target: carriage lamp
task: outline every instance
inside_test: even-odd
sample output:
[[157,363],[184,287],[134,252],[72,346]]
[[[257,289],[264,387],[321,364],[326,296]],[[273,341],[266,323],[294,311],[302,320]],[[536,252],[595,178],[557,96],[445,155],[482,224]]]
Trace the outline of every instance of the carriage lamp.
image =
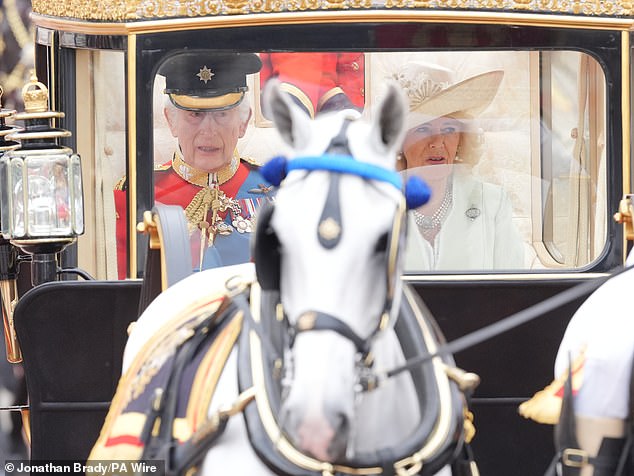
[[[5,341],[6,357],[10,363],[18,363],[22,361],[22,357],[13,322],[13,309],[17,299],[17,270],[18,254],[16,248],[0,234],[0,300]],[[8,152],[15,149],[20,145],[17,141],[7,140],[6,136],[18,130],[16,126],[7,125],[6,120],[12,116],[17,111],[2,108],[1,99],[4,91],[0,86],[0,158]],[[0,191],[0,203],[4,203],[1,195],[4,195],[4,187]],[[3,227],[0,221],[0,229]]]
[[31,278],[33,286],[57,279],[57,254],[84,232],[82,178],[80,157],[69,148],[57,144],[58,139],[72,135],[69,131],[53,127],[51,123],[55,119],[64,117],[64,113],[48,110],[48,89],[33,75],[22,91],[25,111],[14,115],[14,119],[24,121],[24,129],[7,135],[7,139],[21,142],[19,146],[0,157],[0,176],[1,202],[0,233],[14,245],[31,256]]

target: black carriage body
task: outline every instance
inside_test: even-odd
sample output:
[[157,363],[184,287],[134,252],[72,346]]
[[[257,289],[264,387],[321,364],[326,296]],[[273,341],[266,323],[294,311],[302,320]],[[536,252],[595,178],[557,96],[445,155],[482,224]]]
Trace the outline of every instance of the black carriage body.
[[[116,120],[123,122],[128,221],[127,277],[143,277],[146,244],[144,236],[135,234],[135,225],[154,204],[153,171],[157,145],[154,139],[154,78],[161,62],[173,51],[203,47],[219,51],[262,52],[352,52],[374,53],[463,52],[531,52],[544,68],[548,52],[577,51],[597,62],[605,78],[605,203],[605,244],[591,261],[575,267],[554,266],[536,270],[407,272],[404,277],[426,302],[449,341],[502,319],[582,282],[591,280],[622,264],[627,246],[621,226],[610,219],[622,196],[630,192],[630,28],[634,25],[628,14],[610,15],[574,15],[563,12],[530,12],[516,8],[501,10],[467,10],[454,8],[314,10],[230,15],[179,17],[106,22],[50,16],[43,5],[35,14],[37,75],[50,86],[53,105],[67,114],[60,125],[74,132],[69,144],[89,161],[103,152],[89,142],[100,122],[85,125],[86,118],[102,113],[93,102],[96,93],[88,86],[91,74],[89,54],[113,53],[123,59],[122,92],[124,108]],[[551,381],[553,363],[561,337],[569,320],[584,298],[579,299],[516,329],[455,355],[458,366],[481,375],[482,383],[475,393],[472,402],[477,434],[472,446],[482,475],[531,476],[543,473],[554,453],[552,428],[522,419],[517,413],[517,406]],[[70,404],[63,393],[46,397],[60,403],[55,408],[56,415],[69,417],[64,425],[35,424],[38,412],[50,411],[51,401],[33,408],[33,455],[83,457],[58,447],[56,455],[43,450],[49,441],[62,441],[61,434],[72,433],[77,440],[96,440],[96,425],[84,426],[76,414],[95,405],[86,403],[83,409]],[[67,330],[53,321],[28,319],[26,305],[16,308],[16,324],[23,339],[25,369],[30,372],[29,360],[47,351],[40,340],[27,338],[33,325],[51,335],[49,351],[57,353],[55,336]],[[87,373],[97,376],[105,363],[93,358],[105,349],[121,349],[111,341],[91,334],[90,347],[100,350],[84,356],[83,347],[65,349],[70,359],[85,362]],[[67,296],[69,288],[61,283],[46,286],[48,295]],[[28,392],[41,395],[41,375],[34,372]],[[28,314],[46,313],[47,300],[30,300],[41,309],[28,309]],[[73,305],[77,316],[89,311],[79,298]],[[118,286],[127,297],[134,290],[121,283],[113,283],[112,291]],[[60,373],[58,377],[75,386],[76,375]],[[541,146],[548,148],[548,136],[540,135]],[[128,326],[125,319],[112,325]],[[109,388],[112,374],[104,375]],[[538,75],[535,80],[543,86],[543,78]],[[533,111],[540,120],[540,108]]]

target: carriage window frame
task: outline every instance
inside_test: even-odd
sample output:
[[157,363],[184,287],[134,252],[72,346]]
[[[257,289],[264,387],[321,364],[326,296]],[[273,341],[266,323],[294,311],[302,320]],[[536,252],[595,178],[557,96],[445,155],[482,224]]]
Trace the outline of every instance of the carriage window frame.
[[[510,83],[504,83],[509,90],[520,87],[512,83],[518,78],[512,75],[514,57],[527,68],[521,87],[529,91],[521,91],[527,102],[519,113],[523,116],[529,115],[529,120],[523,122],[523,134],[529,137],[530,153],[509,158],[524,160],[520,180],[526,184],[521,189],[512,189],[513,181],[503,182],[505,174],[512,174],[518,172],[513,170],[498,171],[491,181],[484,175],[484,180],[501,186],[513,201],[514,213],[514,222],[520,225],[529,259],[524,267],[503,270],[509,272],[520,272],[555,269],[575,270],[591,264],[600,254],[605,244],[601,243],[599,252],[589,260],[576,264],[580,260],[565,257],[555,241],[553,233],[563,235],[569,229],[576,228],[567,224],[564,218],[555,216],[561,209],[561,198],[554,208],[546,194],[555,192],[555,197],[565,193],[558,190],[565,188],[561,179],[553,175],[553,162],[571,159],[564,157],[558,157],[552,146],[553,135],[566,135],[567,131],[557,130],[557,123],[576,124],[574,110],[563,117],[553,102],[553,95],[562,94],[551,83],[551,69],[562,68],[556,61],[546,62],[549,57],[566,57],[573,69],[564,72],[574,81],[574,65],[582,58],[592,58],[585,53],[569,50],[551,51],[543,50],[527,51],[501,51],[406,52],[398,51],[365,53],[365,81],[366,93],[365,104],[371,115],[373,102],[379,97],[387,73],[384,65],[401,61],[424,61],[428,58],[441,62],[448,57],[446,65],[476,63],[485,56],[495,57],[492,62],[506,68]],[[254,116],[249,126],[250,133],[255,137],[267,137],[273,124],[262,115],[260,96],[260,74],[256,73],[248,81],[253,94],[251,98]],[[163,84],[157,74],[154,87],[155,142],[159,136],[158,131],[167,127],[160,111]],[[249,157],[259,152],[247,143],[268,144],[271,136],[269,140],[247,139],[238,143],[238,149]],[[173,144],[166,147],[162,138],[158,150],[167,151],[154,164],[159,167],[168,161],[176,143],[169,137]],[[278,148],[283,149],[284,145],[279,141],[270,149],[269,156],[273,156]],[[408,269],[407,273],[436,272],[440,270]],[[491,272],[497,269],[482,268],[468,270],[476,273]],[[492,111],[489,120],[510,121],[509,117],[497,118]],[[494,149],[481,162],[495,160]],[[444,269],[439,271],[464,272],[458,265],[455,269]],[[254,158],[260,162],[265,162],[268,156],[261,155]],[[561,147],[571,155],[570,144]],[[598,204],[590,204],[585,207],[592,211]],[[591,225],[580,233],[592,232]],[[552,185],[536,187],[534,182]],[[503,168],[505,163],[496,163],[494,167]],[[511,99],[512,93],[500,91]],[[558,120],[548,120],[554,114]],[[479,164],[481,170],[487,164]],[[484,131],[483,137],[491,132]],[[494,98],[493,109],[497,103]]]
[[[377,24],[368,29],[366,25],[344,23],[340,25],[302,25],[303,35],[296,35],[300,25],[266,27],[211,28],[204,30],[138,34],[134,50],[124,53],[135,57],[134,70],[137,87],[135,102],[129,109],[137,113],[145,108],[151,100],[144,85],[153,77],[160,54],[170,48],[180,48],[223,37],[218,50],[254,51],[264,44],[268,52],[290,48],[290,39],[294,39],[295,51],[337,51],[335,43],[341,44],[341,36],[324,34],[323,30],[332,29],[337,32],[346,29],[346,37],[354,37],[351,49],[371,52],[384,51],[437,51],[448,49],[455,51],[473,51],[475,38],[488,37],[488,42],[476,48],[491,51],[507,51],[509,43],[519,51],[533,52],[552,49],[551,45],[557,44],[557,49],[582,51],[597,59],[606,76],[606,88],[610,88],[606,98],[606,130],[620,131],[621,119],[614,113],[620,101],[621,86],[620,77],[620,46],[614,42],[614,31],[595,31],[592,38],[585,29],[529,28],[533,32],[537,31],[541,34],[531,39],[524,35],[528,27],[511,28],[491,25],[406,24],[403,29],[420,30],[421,35],[440,30],[452,31],[451,47],[448,42],[431,47],[416,39],[415,32],[405,40],[399,38],[387,46],[369,38],[379,29],[386,31],[401,27],[401,23]],[[137,143],[135,175],[128,179],[136,182],[136,206],[138,218],[142,209],[147,209],[152,202],[151,187],[147,186],[151,173],[146,154],[139,153],[138,149],[151,150],[147,145],[147,132],[151,126],[137,117],[136,137],[128,140]],[[624,245],[618,238],[617,225],[607,218],[605,223],[608,242],[595,261],[575,268],[551,268],[543,271],[599,272],[610,269],[621,262]],[[611,178],[606,184],[607,205],[605,212],[610,216],[622,193],[621,138],[619,133],[616,139],[606,136],[606,175]],[[83,38],[72,46],[70,40],[63,48],[88,49],[100,49],[105,42],[101,36],[79,35]],[[136,251],[138,276],[142,275],[145,242],[138,239]],[[255,42],[258,32],[265,32],[263,41]],[[121,51],[125,51],[125,42],[119,38],[117,42]],[[497,274],[484,270],[466,274]],[[424,274],[441,275],[447,273],[435,271]],[[516,271],[534,273],[533,269]],[[133,132],[128,120],[128,133]],[[504,43],[510,37],[516,40]],[[275,30],[275,39],[271,34]]]

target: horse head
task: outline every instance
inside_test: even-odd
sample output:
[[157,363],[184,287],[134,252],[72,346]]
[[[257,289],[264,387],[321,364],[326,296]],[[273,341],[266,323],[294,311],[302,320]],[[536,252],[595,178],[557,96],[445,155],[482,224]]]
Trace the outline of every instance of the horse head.
[[391,85],[369,119],[352,110],[327,113],[312,120],[274,83],[264,91],[268,112],[283,139],[293,149],[288,159],[275,158],[262,171],[274,183],[282,181],[274,203],[259,212],[254,251],[257,277],[262,288],[279,290],[281,303],[291,332],[285,351],[285,386],[280,418],[281,428],[297,448],[324,461],[342,460],[355,416],[355,406],[362,370],[370,359],[374,338],[394,320],[400,295],[398,248],[404,234],[406,205],[419,207],[429,196],[424,184],[409,183],[407,194],[395,169],[396,154],[404,133],[405,102],[398,88]]

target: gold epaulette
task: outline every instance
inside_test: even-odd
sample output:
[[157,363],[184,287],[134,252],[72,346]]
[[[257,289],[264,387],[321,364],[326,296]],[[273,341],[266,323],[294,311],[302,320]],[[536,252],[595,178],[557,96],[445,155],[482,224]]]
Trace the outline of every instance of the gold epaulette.
[[261,167],[262,165],[262,163],[250,157],[241,157],[241,160],[245,162],[250,165],[257,167]]
[[118,190],[120,191],[124,190],[124,185],[126,184],[127,180],[127,176],[124,175],[124,176],[120,178],[118,182],[115,184],[114,189],[114,190]]

